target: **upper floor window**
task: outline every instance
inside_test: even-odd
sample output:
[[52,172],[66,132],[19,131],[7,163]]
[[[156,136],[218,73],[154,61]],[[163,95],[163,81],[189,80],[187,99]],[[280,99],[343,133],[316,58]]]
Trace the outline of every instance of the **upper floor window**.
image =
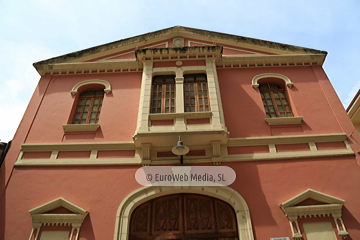
[[162,75],[160,76],[153,76],[152,87],[151,109],[151,113],[174,113],[175,111],[175,76],[171,75],[171,76]]
[[285,89],[279,85],[270,83],[265,83],[259,85],[260,92],[264,106],[267,118],[286,117],[293,117],[293,114],[288,100],[286,96]]
[[100,90],[98,89],[96,90],[91,90],[85,91],[80,94],[77,106],[75,112],[73,122],[73,124],[94,124],[98,123],[100,113],[102,105],[104,94],[104,90]]
[[208,90],[206,74],[191,74],[187,75],[184,75],[184,106],[185,112],[201,112],[210,111],[210,104],[208,94]]

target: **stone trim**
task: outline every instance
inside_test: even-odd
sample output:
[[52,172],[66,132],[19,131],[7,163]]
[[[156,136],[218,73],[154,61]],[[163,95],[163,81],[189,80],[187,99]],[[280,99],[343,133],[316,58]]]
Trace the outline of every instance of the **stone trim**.
[[265,122],[267,122],[269,126],[270,125],[286,125],[301,124],[303,117],[301,116],[297,117],[283,117],[269,118],[265,118]]
[[[170,133],[184,131],[180,134],[185,134],[193,129],[186,127],[186,120],[188,116],[193,116],[193,118],[198,118],[197,115],[210,114],[211,118],[210,124],[202,124],[204,129],[208,129],[226,132],[225,124],[221,100],[215,63],[215,59],[206,59],[206,66],[167,67],[157,68],[153,68],[153,61],[148,60],[144,61],[142,81],[140,96],[139,109],[137,127],[134,139],[136,142],[140,133],[150,133],[159,132]],[[183,87],[184,75],[185,73],[199,73],[204,72],[207,76],[208,88],[211,112],[209,113],[184,113]],[[152,76],[162,74],[174,74],[176,77],[176,113],[172,114],[150,114],[151,89],[152,81]],[[157,119],[169,119],[170,115],[174,121],[174,125],[168,126],[150,126],[150,121]]]
[[256,137],[236,138],[229,138],[227,146],[255,146],[273,144],[295,144],[313,142],[336,142],[345,141],[347,138],[346,133],[334,133],[330,134],[321,134],[303,135],[299,135],[277,136]]
[[[173,139],[175,145],[179,135],[185,138],[196,134],[197,138],[188,138],[186,142],[191,149],[206,149],[206,156],[184,156],[184,163],[210,163],[219,164],[223,162],[257,161],[287,159],[342,156],[355,155],[347,141],[346,133],[330,134],[306,135],[284,136],[259,137],[245,138],[231,138],[229,139],[225,136],[219,137],[224,131],[202,130],[184,132],[152,132],[140,133],[136,136],[149,141],[141,143],[138,147],[134,142],[116,142],[94,143],[59,143],[37,144],[23,144],[17,160],[14,166],[64,166],[81,165],[85,166],[100,165],[142,165],[173,164],[178,163],[178,158],[172,157],[160,158],[156,156],[156,151],[171,151]],[[228,155],[227,147],[259,146],[265,146],[269,148],[269,153],[239,154],[234,154]],[[135,150],[135,156],[132,158],[97,158],[97,152],[103,150]],[[91,151],[90,157],[85,159],[56,159],[60,151]],[[309,146],[309,151],[277,152],[276,145],[289,144],[300,144],[306,142]],[[344,142],[347,149],[318,150],[315,145],[320,142]],[[51,152],[49,159],[22,159],[23,154],[27,152]],[[158,140],[162,143],[162,147],[152,147],[157,145]],[[168,146],[163,145],[164,142],[168,142]],[[209,142],[209,138],[214,139]]]
[[111,87],[110,83],[105,80],[94,79],[92,80],[86,80],[78,83],[74,86],[70,92],[72,95],[76,95],[78,93],[78,89],[83,86],[92,84],[96,84],[103,85],[105,87],[104,91],[107,95],[110,91],[111,93]]
[[206,195],[220,199],[230,204],[234,209],[236,216],[238,225],[239,239],[246,240],[253,240],[254,238],[249,209],[243,197],[237,192],[229,187],[224,186],[212,187],[170,187],[146,186],[138,189],[129,194],[121,203],[116,214],[116,222],[115,227],[114,240],[128,240],[131,213],[138,205],[154,198],[166,195],[178,193],[192,193]]
[[222,54],[223,46],[195,46],[197,47],[192,47],[170,48],[147,48],[139,49],[135,50],[135,54],[138,61],[155,60],[159,59],[160,60],[164,59],[164,60],[190,58],[200,59],[209,58],[220,58]]
[[86,131],[95,132],[100,126],[100,124],[65,124],[61,126],[63,126],[64,132],[79,132]]
[[260,74],[255,76],[252,80],[252,86],[255,90],[256,89],[259,87],[258,81],[264,78],[275,78],[282,79],[289,88],[291,88],[294,84],[289,78],[284,75],[275,73],[263,73],[265,74]]
[[246,68],[269,67],[296,67],[318,65],[323,65],[326,55],[320,54],[289,54],[285,55],[244,55],[240,56],[234,55],[236,56],[227,55],[229,56],[224,56],[215,63],[218,68]]
[[[309,189],[282,203],[280,207],[286,215],[289,220],[294,240],[302,239],[302,235],[297,221],[298,218],[332,216],[333,216],[338,231],[338,235],[343,239],[347,239],[349,235],[341,217],[342,213],[342,208],[345,202],[346,201],[317,191]],[[296,206],[299,203],[307,199],[310,198],[324,203],[325,204],[318,205]]]
[[[29,239],[38,240],[41,226],[70,226],[72,227],[70,239],[74,239],[73,236],[75,237],[75,240],[77,240],[79,236],[80,228],[85,218],[88,214],[88,212],[74,204],[61,197],[54,200],[33,209],[28,212],[31,214],[33,227]],[[46,213],[59,207],[63,207],[73,212],[74,213],[60,214],[52,214]]]

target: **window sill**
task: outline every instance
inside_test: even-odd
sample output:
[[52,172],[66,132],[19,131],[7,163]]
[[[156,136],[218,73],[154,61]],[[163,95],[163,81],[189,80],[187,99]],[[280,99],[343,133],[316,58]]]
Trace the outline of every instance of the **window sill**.
[[152,120],[165,120],[174,119],[177,117],[184,117],[187,119],[194,119],[205,118],[209,118],[212,116],[212,112],[185,112],[183,113],[161,113],[149,114],[149,119]]
[[64,132],[94,132],[98,129],[100,125],[98,124],[64,124],[66,125],[61,125],[63,126]]
[[290,125],[301,124],[303,117],[301,116],[299,117],[288,117],[270,118],[265,118],[265,120],[268,124],[269,125]]

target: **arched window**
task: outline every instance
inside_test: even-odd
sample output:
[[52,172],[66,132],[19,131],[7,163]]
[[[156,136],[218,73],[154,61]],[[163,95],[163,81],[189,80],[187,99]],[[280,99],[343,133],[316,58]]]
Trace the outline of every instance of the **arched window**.
[[293,117],[293,115],[289,101],[286,95],[285,89],[281,86],[277,84],[269,83],[264,83],[259,85],[260,92],[267,118],[286,117]]
[[98,122],[101,109],[104,95],[104,90],[102,89],[98,89],[94,90],[89,90],[85,91],[80,94],[77,106],[75,112],[73,122],[73,124],[97,124]]

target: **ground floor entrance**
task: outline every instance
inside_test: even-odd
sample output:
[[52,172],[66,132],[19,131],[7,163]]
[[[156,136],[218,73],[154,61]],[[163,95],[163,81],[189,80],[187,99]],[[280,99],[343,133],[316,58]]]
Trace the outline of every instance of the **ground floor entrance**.
[[232,207],[227,203],[218,199],[207,196],[194,194],[173,194],[153,199],[140,205],[133,211],[130,222],[130,240],[201,240],[205,239],[220,240],[239,240],[235,213]]

